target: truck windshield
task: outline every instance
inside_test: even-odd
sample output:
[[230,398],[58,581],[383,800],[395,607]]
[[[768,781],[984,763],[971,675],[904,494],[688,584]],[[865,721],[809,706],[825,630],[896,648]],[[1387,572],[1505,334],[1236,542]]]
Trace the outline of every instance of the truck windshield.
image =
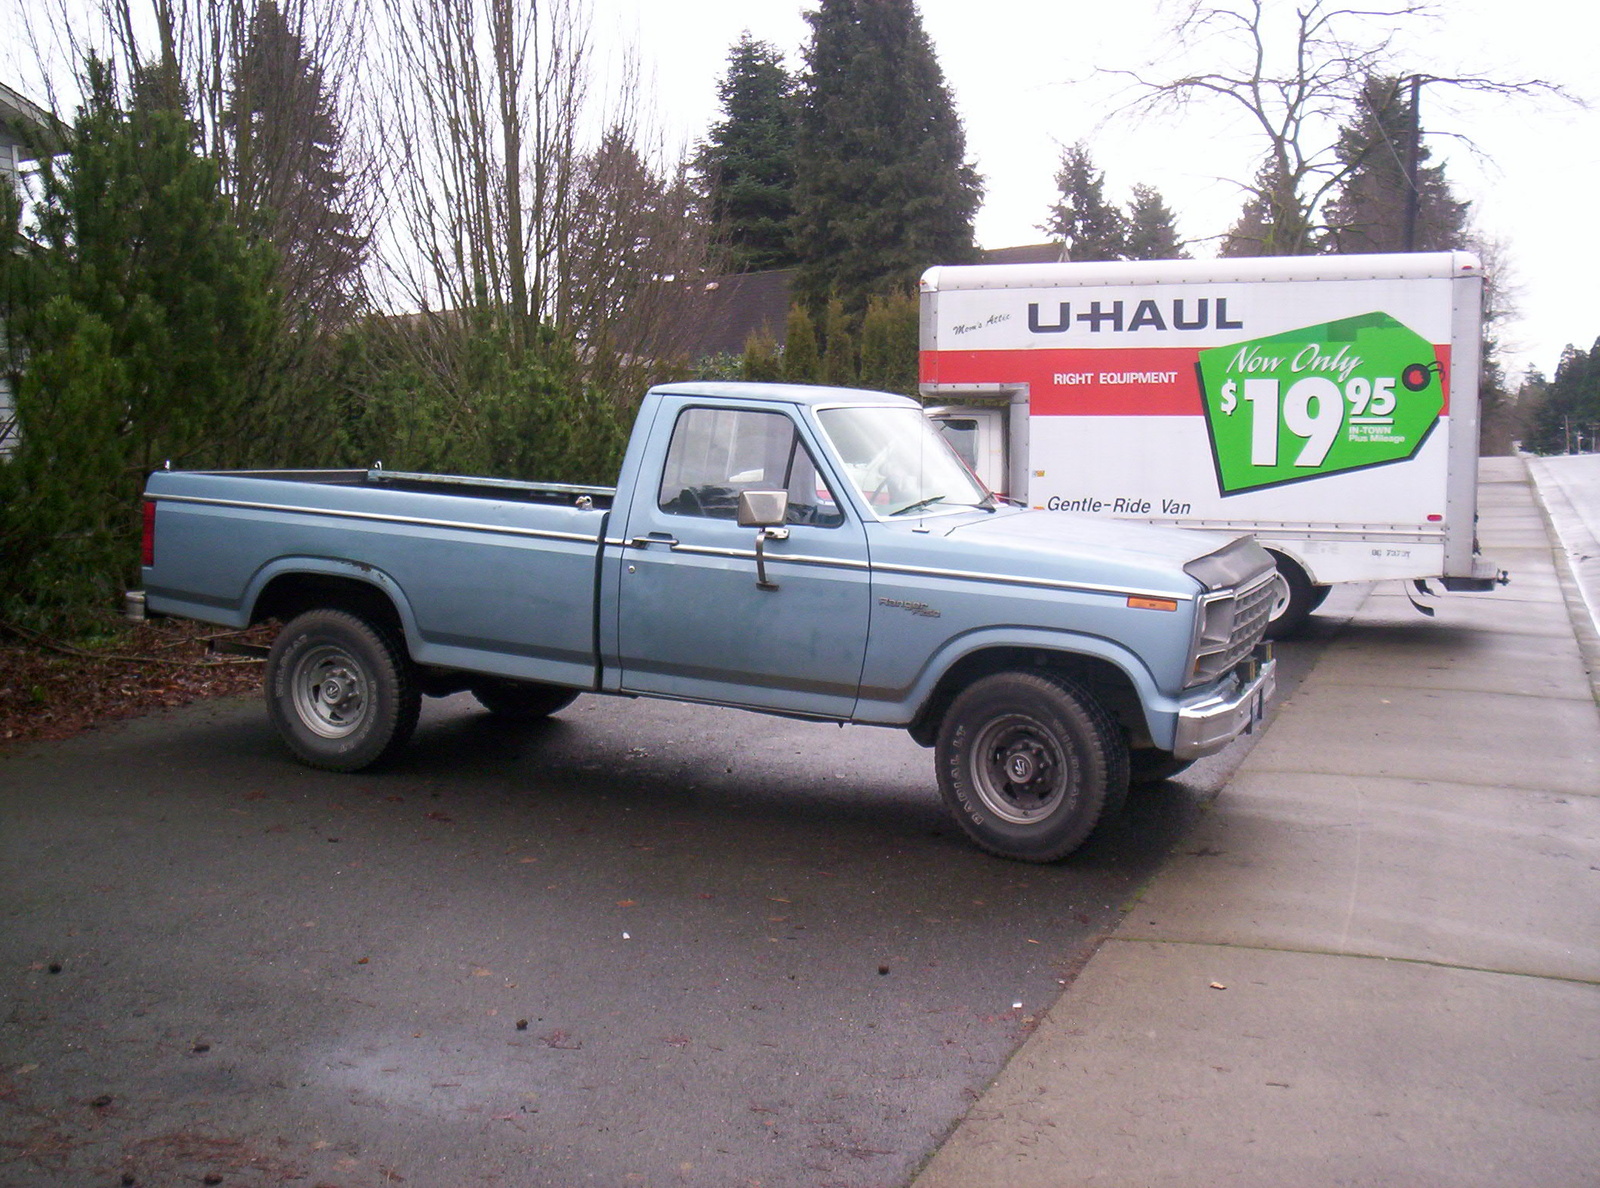
[[846,406],[819,410],[818,417],[852,483],[880,518],[911,515],[929,509],[972,507],[994,509],[995,498],[960,460],[920,409],[877,406]]

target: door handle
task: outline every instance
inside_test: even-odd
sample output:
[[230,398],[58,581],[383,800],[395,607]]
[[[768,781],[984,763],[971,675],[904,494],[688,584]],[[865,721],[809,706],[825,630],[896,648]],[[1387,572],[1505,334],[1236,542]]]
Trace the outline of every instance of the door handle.
[[629,542],[631,547],[640,548],[645,548],[653,544],[665,545],[669,547],[676,547],[679,541],[668,533],[658,532],[653,532],[643,536],[636,536]]
[[766,575],[765,558],[765,545],[768,540],[782,541],[788,539],[790,533],[786,527],[763,527],[757,530],[755,542],[757,573],[757,587],[763,590],[777,590],[779,587],[777,583],[769,581]]

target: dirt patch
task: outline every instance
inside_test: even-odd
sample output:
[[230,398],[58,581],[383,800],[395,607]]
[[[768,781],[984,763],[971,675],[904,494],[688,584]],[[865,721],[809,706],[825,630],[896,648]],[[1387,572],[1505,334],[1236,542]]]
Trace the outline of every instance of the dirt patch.
[[261,688],[262,661],[214,651],[218,647],[270,644],[276,626],[262,625],[242,632],[181,620],[160,620],[136,625],[112,621],[96,639],[69,644],[0,623],[0,750],[28,742],[63,739],[101,724],[210,698],[253,694]]

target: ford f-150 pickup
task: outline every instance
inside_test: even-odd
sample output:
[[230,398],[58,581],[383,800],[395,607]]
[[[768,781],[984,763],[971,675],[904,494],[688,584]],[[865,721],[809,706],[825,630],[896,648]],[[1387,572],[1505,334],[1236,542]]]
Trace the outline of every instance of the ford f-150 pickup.
[[373,470],[155,472],[145,490],[144,604],[150,611],[234,626],[281,620],[265,675],[268,715],[290,750],[306,764],[344,772],[385,761],[412,735],[422,697],[470,690],[489,712],[530,718],[557,713],[581,693],[661,697],[819,720],[901,727],[935,752],[938,786],[956,820],[981,847],[1006,858],[1052,862],[1077,848],[1137,779],[1160,779],[1255,727],[1276,682],[1263,634],[1278,582],[1270,555],[1247,538],[1018,509],[995,498],[958,459],[913,400],[865,390],[693,382],[655,387],[644,397],[615,489]]

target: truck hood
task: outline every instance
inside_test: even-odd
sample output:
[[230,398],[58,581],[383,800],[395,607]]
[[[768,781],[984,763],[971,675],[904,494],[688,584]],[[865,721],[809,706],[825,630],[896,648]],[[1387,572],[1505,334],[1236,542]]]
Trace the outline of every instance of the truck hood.
[[[1247,535],[1152,525],[1068,512],[1050,512],[1021,509],[1005,509],[960,518],[945,529],[946,538],[985,551],[1003,552],[1026,569],[1059,567],[1121,570],[1130,578],[1139,572],[1149,578],[1164,574],[1169,583],[1185,572],[1206,589],[1225,587],[1272,566],[1271,556]],[[939,531],[939,523],[929,518],[923,526]]]

